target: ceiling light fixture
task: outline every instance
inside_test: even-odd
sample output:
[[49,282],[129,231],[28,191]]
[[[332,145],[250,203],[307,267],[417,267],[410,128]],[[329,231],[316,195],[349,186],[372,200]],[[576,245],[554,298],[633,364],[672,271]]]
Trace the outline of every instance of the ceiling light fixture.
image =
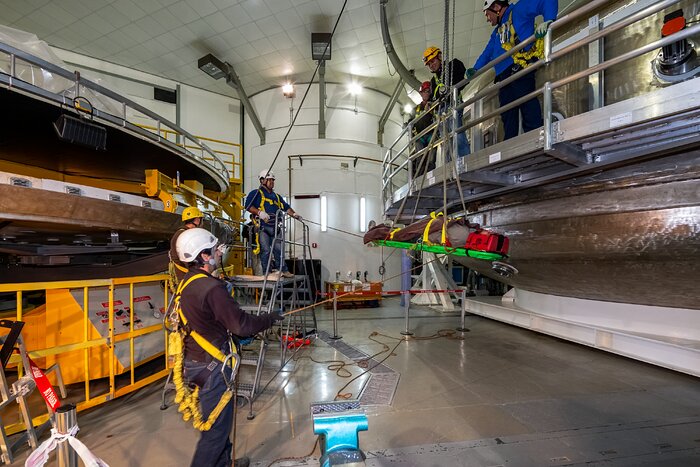
[[227,76],[228,66],[220,60],[211,54],[207,54],[206,56],[202,57],[198,61],[198,68],[213,78],[218,80],[219,79]]
[[348,85],[348,91],[349,91],[351,95],[356,96],[362,93],[362,87],[359,83],[355,82],[353,82]]
[[295,89],[294,85],[288,82],[282,86],[282,92],[284,96],[288,98],[292,98],[295,97]]
[[331,60],[331,43],[332,33],[311,33],[311,39],[312,59],[316,61],[323,60]]
[[407,104],[404,105],[403,109],[405,114],[411,114],[413,111],[413,107],[412,105],[407,103]]

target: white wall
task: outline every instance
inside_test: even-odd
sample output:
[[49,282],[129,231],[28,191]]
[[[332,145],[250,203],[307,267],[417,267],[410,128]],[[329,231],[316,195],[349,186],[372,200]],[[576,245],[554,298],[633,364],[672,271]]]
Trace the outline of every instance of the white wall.
[[[155,100],[153,96],[154,86],[175,91],[179,84],[179,126],[193,135],[232,142],[240,143],[240,104],[239,100],[193,87],[153,75],[58,48],[51,48],[67,65],[68,69],[77,69],[88,79],[96,82],[130,99],[174,123],[178,123],[178,105]],[[138,112],[128,110],[127,117],[132,123],[155,126],[154,120]],[[231,152],[231,147],[207,142],[215,150]]]
[[[364,195],[367,201],[367,220],[383,220],[380,196],[381,176],[381,161],[385,150],[377,144],[378,121],[389,99],[386,95],[367,89],[356,99],[350,95],[344,86],[329,84],[326,88],[327,101],[326,118],[326,139],[318,139],[318,87],[313,84],[293,129],[272,168],[277,177],[276,191],[287,198],[295,210],[310,221],[310,241],[319,245],[311,254],[322,261],[322,280],[334,279],[336,270],[345,278],[347,271],[368,271],[370,280],[380,280],[378,269],[384,258],[392,251],[363,246],[359,222],[359,199]],[[306,86],[301,84],[296,90],[297,96],[293,101],[284,97],[279,89],[268,90],[255,96],[251,99],[262,125],[267,129],[265,145],[260,145],[260,140],[246,113],[245,130],[245,173],[244,184],[247,190],[257,187],[259,171],[270,167],[290,122],[290,103],[297,109]],[[384,142],[389,145],[401,132],[401,117],[397,104],[385,126]],[[320,199],[294,199],[295,195],[327,195],[328,203],[328,226],[339,230],[320,231]],[[397,275],[400,270],[400,255],[394,253],[386,264],[386,277]],[[372,160],[358,160],[355,167],[352,159],[333,156],[358,156]],[[384,288],[399,288],[399,279],[392,279]],[[293,156],[302,155],[303,164]]]

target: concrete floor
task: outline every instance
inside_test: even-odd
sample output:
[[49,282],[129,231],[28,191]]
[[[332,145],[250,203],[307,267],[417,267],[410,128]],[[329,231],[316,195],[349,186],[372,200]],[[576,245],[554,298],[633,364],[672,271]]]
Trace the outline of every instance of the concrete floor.
[[[367,336],[374,332],[385,334],[372,337],[397,350],[383,362],[401,377],[391,405],[366,406],[370,431],[360,433],[360,447],[366,452],[368,466],[559,466],[563,465],[610,466],[700,466],[700,380],[684,375],[479,317],[466,317],[470,332],[440,338],[399,341],[404,325],[403,311],[395,300],[385,300],[381,308],[340,311],[339,331],[345,343],[371,356],[383,348]],[[322,361],[349,360],[319,339],[285,366],[254,403],[256,418],[246,420],[247,407],[239,410],[236,446],[238,455],[248,455],[256,466],[318,465],[319,451],[315,444],[308,404],[331,399],[351,378],[341,378]],[[188,466],[198,434],[182,421],[175,407],[160,411],[160,384],[79,414],[80,439],[111,466]],[[422,307],[412,307],[410,327],[417,337],[431,336],[444,329],[453,330],[459,325],[459,315],[441,313]],[[280,355],[275,348],[269,352],[263,383],[272,377]],[[365,374],[342,390],[357,398],[369,375]],[[329,310],[318,310],[319,329],[332,333]],[[346,367],[355,376],[365,371],[355,365]],[[292,456],[300,459],[274,462]]]

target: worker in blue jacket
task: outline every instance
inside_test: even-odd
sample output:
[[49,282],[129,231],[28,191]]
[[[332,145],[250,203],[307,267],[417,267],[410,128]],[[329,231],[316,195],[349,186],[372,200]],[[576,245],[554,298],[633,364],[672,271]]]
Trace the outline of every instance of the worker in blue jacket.
[[254,251],[255,254],[260,254],[260,258],[263,274],[268,276],[268,273],[278,271],[283,277],[288,278],[295,277],[288,270],[284,260],[281,246],[282,240],[282,232],[277,222],[283,219],[278,217],[276,211],[280,210],[297,220],[302,221],[302,216],[296,213],[286,201],[274,191],[275,177],[273,171],[263,170],[259,176],[260,186],[249,193],[246,198],[245,203],[246,210],[250,213],[254,223],[257,227],[258,235],[257,243],[261,251]]
[[[472,68],[467,70],[467,77],[471,78],[478,70],[510,49],[534,34],[539,39],[544,37],[551,22],[556,19],[558,8],[558,0],[520,0],[517,4],[510,5],[507,0],[484,0],[484,12],[488,22],[494,27],[488,44]],[[523,131],[528,132],[543,125],[540,103],[536,97],[517,107],[501,114],[505,132],[504,140],[517,136],[519,128],[519,115],[521,115]],[[543,56],[541,42],[526,47],[521,51],[495,65],[496,83],[506,79]],[[499,89],[499,99],[501,107],[535,91],[535,73],[532,72]],[[535,17],[543,15],[544,21],[535,28]]]

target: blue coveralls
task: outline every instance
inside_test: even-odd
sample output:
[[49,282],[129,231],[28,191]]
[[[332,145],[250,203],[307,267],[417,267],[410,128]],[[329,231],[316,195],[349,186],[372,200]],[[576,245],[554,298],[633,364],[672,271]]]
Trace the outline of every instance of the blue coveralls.
[[[558,9],[558,0],[521,0],[517,3],[508,6],[501,18],[501,22],[493,30],[488,43],[481,55],[477,60],[473,68],[478,70],[504,53],[498,28],[512,16],[512,23],[518,39],[516,43],[533,35],[535,27],[535,18],[541,14],[546,22],[556,20]],[[519,125],[519,112],[522,117],[522,124],[524,133],[540,127],[543,125],[541,108],[538,99],[534,98],[515,108],[501,114],[505,132],[504,139],[509,139],[518,135]],[[500,89],[499,94],[500,105],[503,106],[530,93],[535,90],[535,73],[530,73],[525,76]],[[511,56],[494,66],[496,75],[495,82],[502,81],[521,69],[514,62]],[[529,50],[531,46],[524,49]]]
[[[275,230],[277,227],[275,221],[277,211],[281,208],[284,213],[291,209],[290,205],[281,197],[272,190],[268,190],[266,187],[261,185],[258,189],[252,190],[247,196],[245,202],[246,209],[250,207],[254,207],[267,213],[270,217],[269,222],[262,222],[259,218],[259,233],[260,257],[263,274],[270,272],[275,269],[279,269],[282,273],[289,271],[283,259],[281,246],[282,240],[279,234],[274,246],[273,241],[275,235]],[[270,252],[271,248],[273,253],[268,271],[268,263],[270,260]]]

